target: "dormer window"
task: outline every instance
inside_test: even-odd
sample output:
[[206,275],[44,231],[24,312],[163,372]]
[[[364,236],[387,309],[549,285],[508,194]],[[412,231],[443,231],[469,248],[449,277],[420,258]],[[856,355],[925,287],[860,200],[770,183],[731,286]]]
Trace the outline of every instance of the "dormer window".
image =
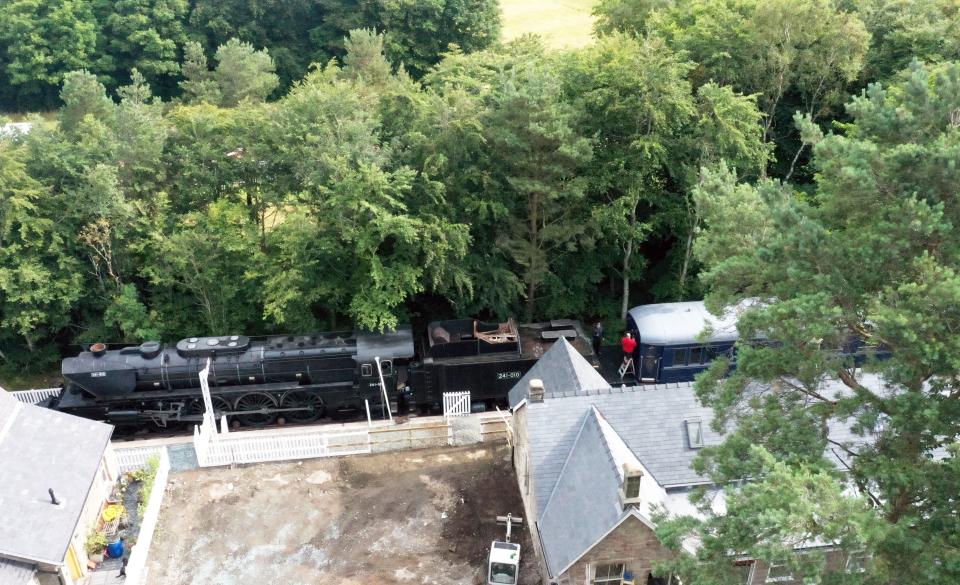
[[702,421],[698,416],[693,418],[690,418],[685,421],[686,429],[690,448],[697,449],[704,447],[703,431],[702,426]]
[[642,478],[643,474],[641,470],[625,464],[624,471],[623,482],[621,488],[621,496],[622,504],[626,505],[639,503],[640,499],[640,491]]

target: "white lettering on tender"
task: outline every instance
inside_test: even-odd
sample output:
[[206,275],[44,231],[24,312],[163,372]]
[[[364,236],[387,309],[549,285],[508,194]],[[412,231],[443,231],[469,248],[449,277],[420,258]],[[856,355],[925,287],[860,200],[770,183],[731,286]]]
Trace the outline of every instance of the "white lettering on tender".
[[521,372],[517,371],[510,372],[497,372],[497,379],[500,380],[517,379],[521,378]]

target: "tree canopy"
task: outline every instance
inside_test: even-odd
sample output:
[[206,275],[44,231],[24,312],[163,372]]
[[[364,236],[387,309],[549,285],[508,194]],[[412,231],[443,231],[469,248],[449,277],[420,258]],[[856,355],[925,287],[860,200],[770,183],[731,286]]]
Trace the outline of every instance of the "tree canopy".
[[[853,121],[840,132],[817,137],[812,156],[817,178],[812,192],[802,197],[788,185],[771,180],[754,185],[738,184],[735,175],[724,167],[710,173],[696,192],[706,227],[697,245],[713,309],[748,298],[764,300],[743,314],[737,326],[741,334],[735,372],[722,360],[697,382],[698,396],[717,411],[719,424],[736,425],[722,446],[705,450],[697,465],[718,484],[727,486],[726,512],[699,522],[684,518],[665,525],[664,534],[676,545],[681,535],[696,534],[703,542],[696,559],[684,558],[677,564],[698,583],[721,583],[729,571],[729,551],[771,561],[787,559],[797,572],[822,583],[890,583],[956,580],[960,574],[957,552],[958,516],[953,487],[960,479],[957,455],[960,348],[957,344],[960,244],[954,227],[960,219],[960,201],[957,197],[960,94],[960,63],[926,66],[915,62],[890,85],[874,84],[846,105]],[[843,550],[868,555],[867,572],[852,575],[824,564],[821,554],[790,555],[795,545],[804,542],[837,543]],[[827,432],[833,421],[846,425],[863,440],[835,442]],[[837,349],[854,339],[863,344],[864,364]],[[845,391],[826,395],[821,388],[826,379],[840,380]],[[755,381],[770,384],[770,392],[756,393]],[[866,382],[871,373],[879,375],[885,385]],[[838,469],[830,452],[840,455],[845,463]],[[731,481],[749,477],[750,482],[738,486]]]

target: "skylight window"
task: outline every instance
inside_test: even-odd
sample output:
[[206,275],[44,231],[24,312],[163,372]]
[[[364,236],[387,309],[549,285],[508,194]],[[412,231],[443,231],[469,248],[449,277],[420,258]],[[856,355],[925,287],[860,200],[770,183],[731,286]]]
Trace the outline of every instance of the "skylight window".
[[703,431],[701,418],[697,417],[688,419],[685,421],[687,433],[687,437],[689,442],[690,448],[697,449],[704,447]]

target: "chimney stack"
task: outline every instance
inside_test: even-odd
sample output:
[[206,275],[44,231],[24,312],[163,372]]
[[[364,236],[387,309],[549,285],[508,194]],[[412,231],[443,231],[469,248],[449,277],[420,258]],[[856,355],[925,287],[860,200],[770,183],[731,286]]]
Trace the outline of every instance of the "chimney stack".
[[540,379],[531,379],[529,383],[528,394],[528,398],[530,402],[544,402],[545,391],[543,381]]
[[52,488],[49,488],[48,491],[49,494],[51,499],[51,503],[54,505],[60,505],[60,502],[58,501]]

